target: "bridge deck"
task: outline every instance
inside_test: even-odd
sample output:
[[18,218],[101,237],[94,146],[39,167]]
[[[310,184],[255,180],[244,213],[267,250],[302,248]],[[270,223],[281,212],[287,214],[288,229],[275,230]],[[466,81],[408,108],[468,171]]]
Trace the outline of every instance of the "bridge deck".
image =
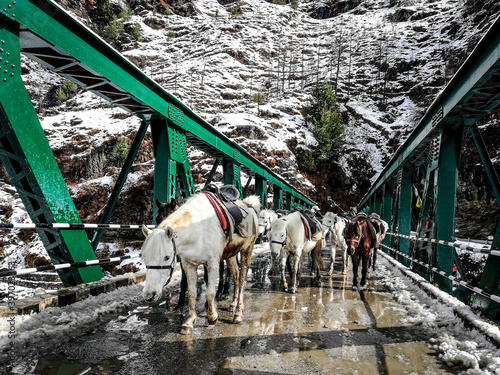
[[[429,298],[415,286],[402,287],[400,277],[387,260],[381,259],[376,272],[371,273],[366,291],[351,291],[352,274],[341,275],[338,261],[332,278],[323,271],[321,287],[313,286],[307,271],[303,273],[298,293],[294,295],[279,291],[278,276],[268,276],[269,255],[264,246],[257,246],[253,260],[252,269],[246,291],[244,321],[238,325],[232,324],[227,301],[219,301],[219,320],[215,326],[207,326],[202,281],[200,284],[200,297],[197,307],[199,314],[192,336],[178,334],[183,318],[179,312],[165,310],[165,305],[149,306],[142,301],[139,286],[117,290],[120,296],[100,297],[98,306],[88,306],[88,317],[84,308],[67,306],[58,318],[58,310],[44,311],[29,323],[18,327],[18,336],[31,342],[39,342],[36,335],[45,332],[35,357],[23,355],[23,366],[35,367],[38,374],[81,372],[135,374],[140,373],[163,374],[370,374],[457,374],[467,369],[460,365],[459,355],[473,357],[480,350],[483,356],[481,370],[494,359],[495,347],[465,326],[451,311],[436,309],[438,302]],[[52,322],[61,319],[71,326],[77,337],[49,332],[59,327]],[[443,353],[447,346],[464,344],[474,341],[466,350]],[[176,302],[177,287],[170,287],[171,301]],[[113,312],[110,317],[103,312],[109,307]],[[451,367],[442,359],[443,355],[455,366]],[[117,307],[120,303],[127,305],[128,311]],[[76,321],[68,322],[69,317],[74,313]],[[93,316],[97,310],[100,317],[97,322]],[[48,346],[56,340],[60,340],[58,345]],[[330,251],[324,249],[325,260]]]

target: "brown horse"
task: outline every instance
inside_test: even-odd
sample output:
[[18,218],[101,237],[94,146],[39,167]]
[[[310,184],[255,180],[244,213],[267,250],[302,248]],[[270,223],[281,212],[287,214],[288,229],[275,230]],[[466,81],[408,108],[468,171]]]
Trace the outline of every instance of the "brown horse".
[[353,267],[353,284],[352,288],[355,290],[358,289],[358,283],[357,279],[359,262],[362,261],[362,276],[360,285],[360,289],[364,289],[366,284],[366,278],[373,245],[373,237],[369,225],[368,219],[363,216],[356,216],[355,218],[348,221],[344,233],[344,237],[347,244],[347,254],[351,256]]

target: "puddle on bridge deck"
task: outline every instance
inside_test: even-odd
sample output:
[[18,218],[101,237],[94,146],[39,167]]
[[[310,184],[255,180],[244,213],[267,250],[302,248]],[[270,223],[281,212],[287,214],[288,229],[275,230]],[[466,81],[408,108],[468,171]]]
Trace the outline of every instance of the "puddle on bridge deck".
[[[419,326],[412,326],[406,322],[405,312],[371,276],[368,290],[360,292],[351,290],[351,274],[344,276],[337,273],[330,277],[324,272],[321,287],[313,286],[308,272],[303,272],[299,290],[296,295],[280,292],[278,276],[268,276],[269,261],[260,256],[255,259],[249,279],[245,296],[244,322],[238,325],[232,324],[227,301],[219,301],[219,322],[214,326],[207,325],[203,299],[198,302],[199,316],[191,337],[178,334],[182,319],[181,314],[164,309],[145,306],[108,324],[103,332],[95,332],[69,344],[74,347],[94,345],[92,364],[84,365],[85,356],[79,358],[70,347],[72,362],[61,356],[39,360],[37,373],[44,374],[168,374],[351,374],[455,374],[440,362],[426,344],[428,338]],[[48,365],[61,371],[55,372],[45,371]],[[137,329],[130,329],[131,321],[137,323]],[[104,354],[99,360],[99,351]],[[116,350],[111,357],[114,344]]]

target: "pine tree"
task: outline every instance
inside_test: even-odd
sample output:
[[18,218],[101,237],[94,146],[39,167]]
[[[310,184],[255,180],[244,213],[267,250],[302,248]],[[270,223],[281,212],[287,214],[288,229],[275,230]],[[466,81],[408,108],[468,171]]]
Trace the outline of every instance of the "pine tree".
[[312,132],[318,143],[318,149],[321,159],[331,160],[342,143],[342,138],[344,130],[344,125],[340,114],[336,97],[333,88],[329,83],[323,82],[318,82],[313,88],[311,95],[311,105],[305,108],[305,118],[306,124],[312,128]]

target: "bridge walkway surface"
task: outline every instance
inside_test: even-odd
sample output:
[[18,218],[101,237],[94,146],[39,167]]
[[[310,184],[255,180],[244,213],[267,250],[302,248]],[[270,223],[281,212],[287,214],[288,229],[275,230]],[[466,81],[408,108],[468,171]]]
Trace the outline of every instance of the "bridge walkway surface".
[[[352,271],[342,276],[338,260],[332,277],[323,270],[321,285],[315,287],[307,268],[310,260],[306,258],[298,293],[291,294],[280,291],[278,276],[269,276],[270,259],[265,245],[258,245],[255,250],[245,297],[244,322],[232,325],[227,301],[219,301],[219,320],[215,326],[207,325],[202,279],[197,309],[199,316],[191,336],[179,334],[183,314],[173,310],[178,294],[178,284],[165,288],[164,296],[169,296],[170,306],[166,303],[149,305],[141,299],[142,285],[128,286],[60,308],[50,308],[29,317],[17,327],[18,353],[24,359],[4,373],[18,374],[275,374],[461,374],[471,367],[493,373],[500,368],[493,355],[498,348],[465,324],[452,310],[424,292],[415,284],[407,280],[401,271],[383,256],[379,256],[376,272],[369,273],[368,288],[362,291],[352,291]],[[328,258],[329,250],[324,248],[324,259]]]

